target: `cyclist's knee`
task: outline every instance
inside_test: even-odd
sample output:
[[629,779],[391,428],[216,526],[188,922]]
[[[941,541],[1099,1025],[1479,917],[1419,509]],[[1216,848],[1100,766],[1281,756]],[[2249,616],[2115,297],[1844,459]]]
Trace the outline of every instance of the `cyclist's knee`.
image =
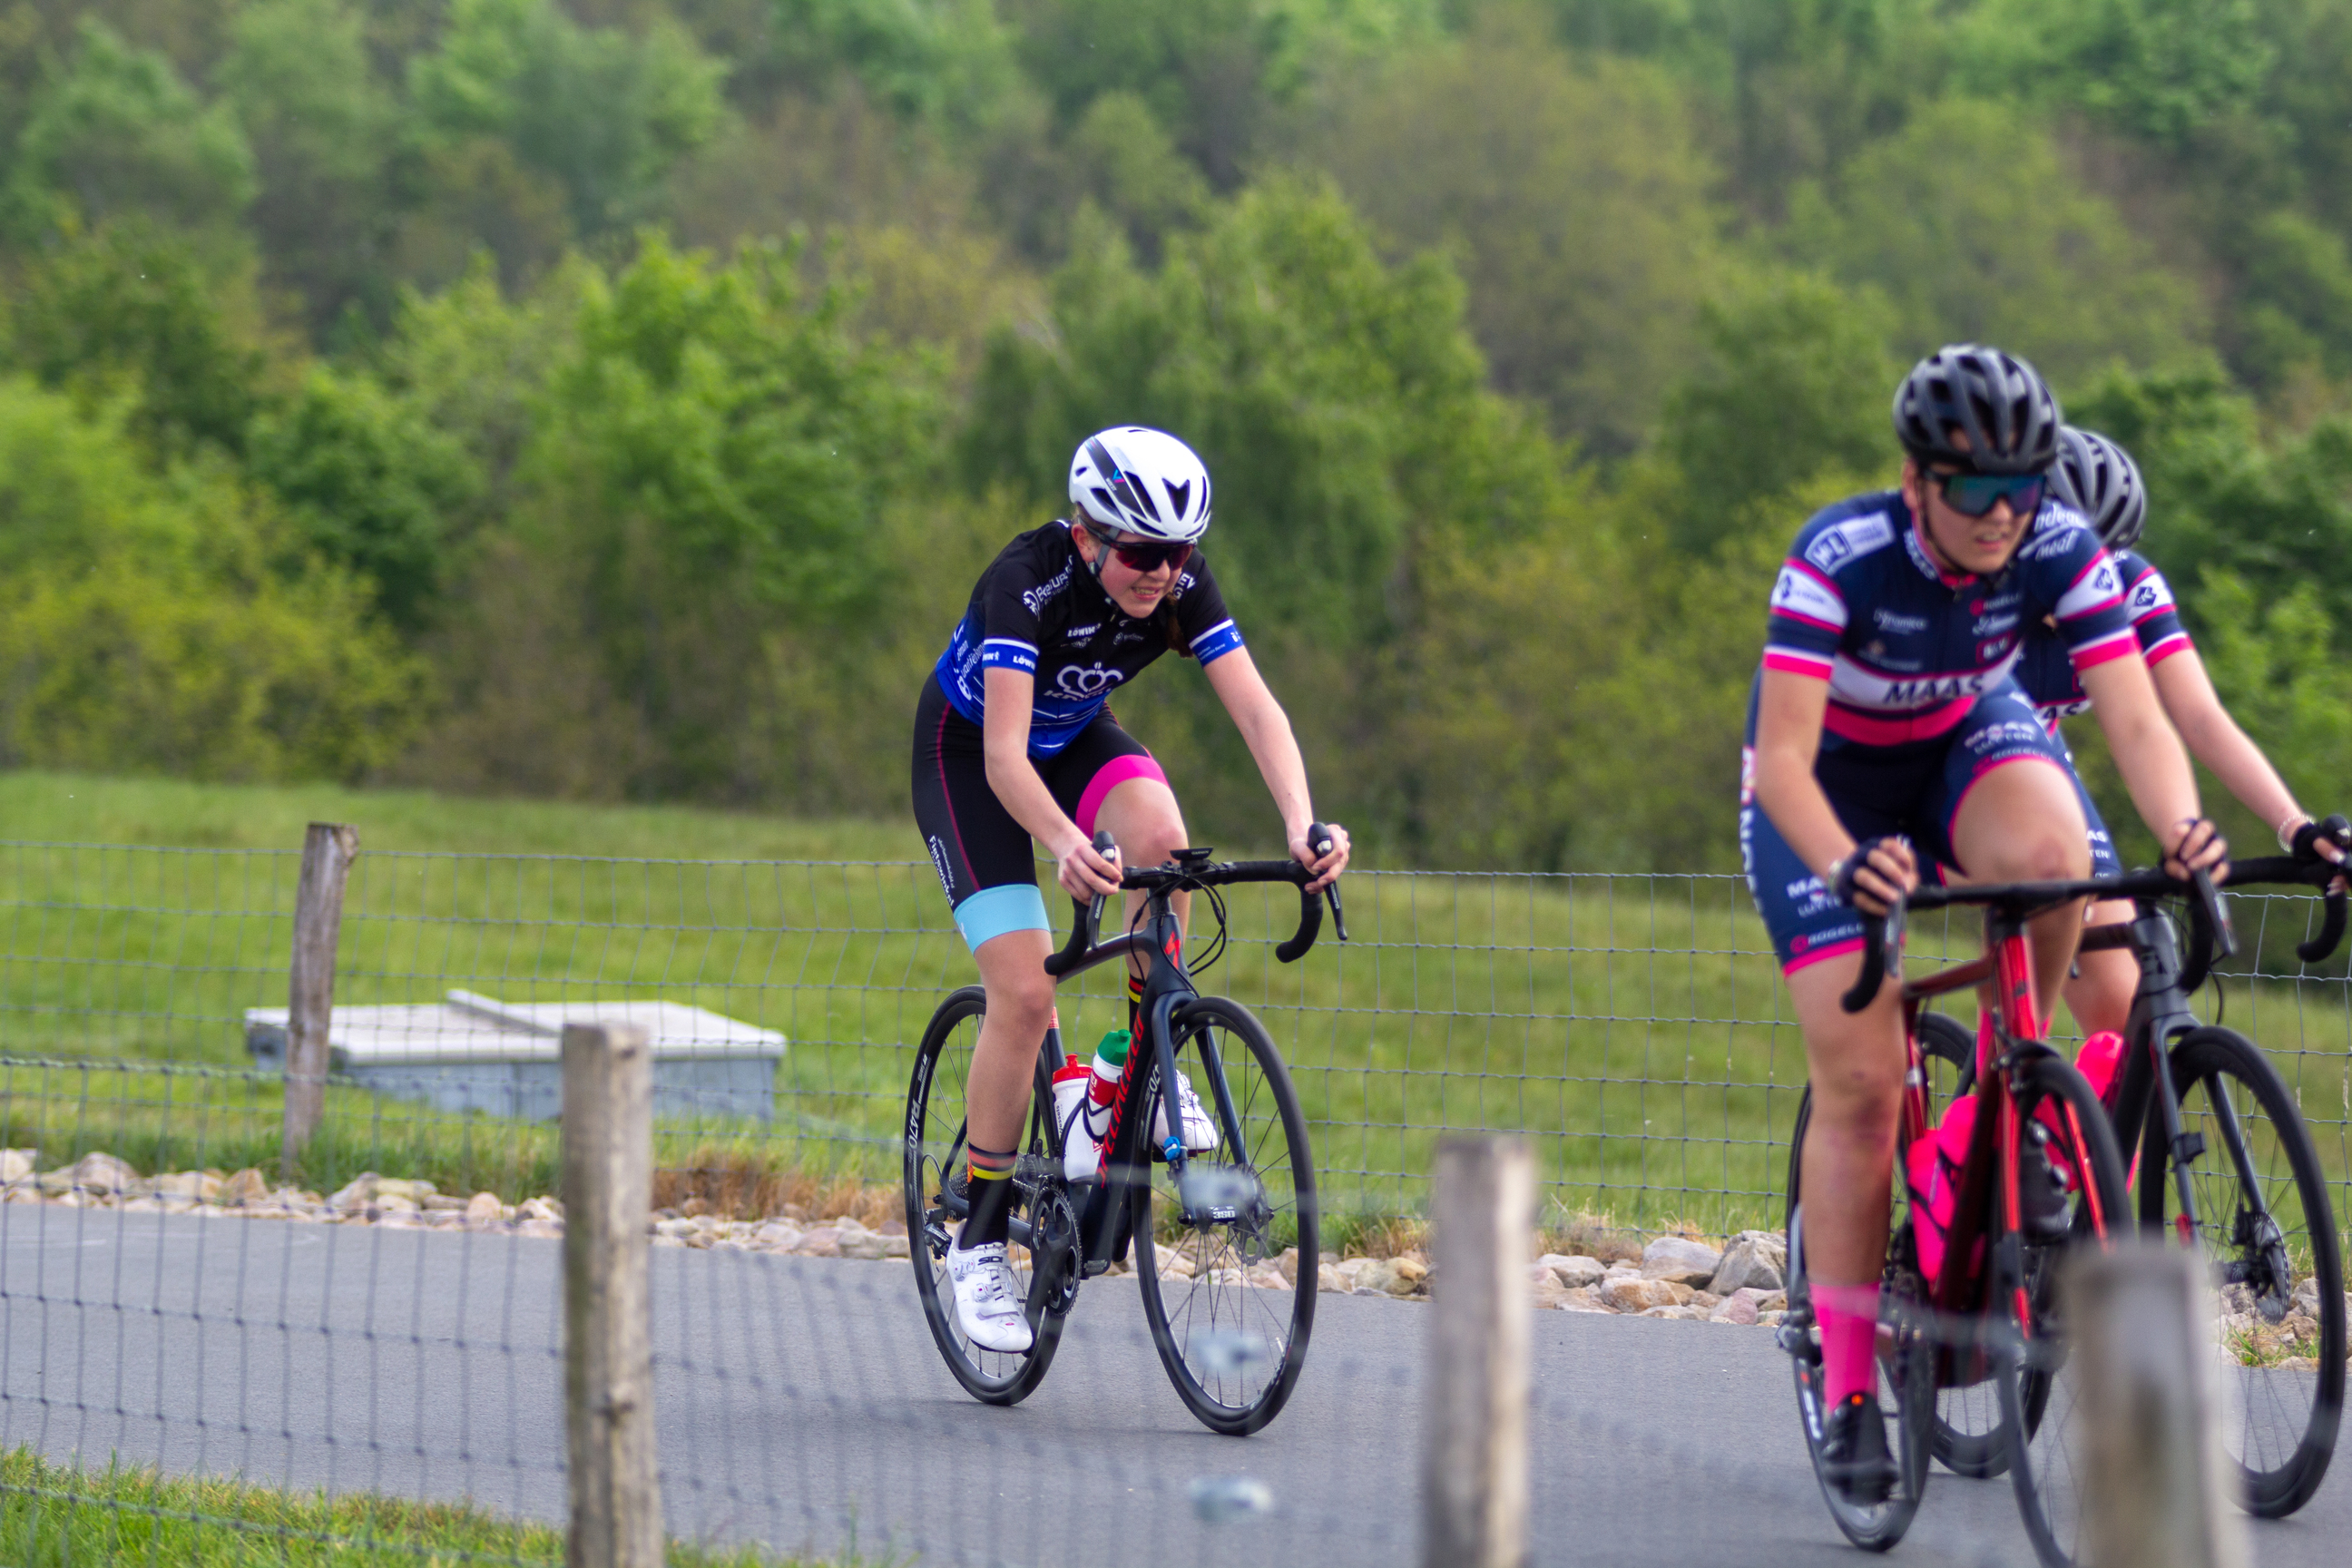
[[2086,837],[2061,824],[2053,826],[2019,824],[1979,853],[1969,869],[1971,879],[1982,881],[2050,880],[2081,879],[2090,874],[2090,852]]
[[1182,821],[1171,798],[1163,808],[1140,812],[1124,825],[1118,839],[1124,858],[1129,866],[1157,866],[1171,860],[1177,850],[1188,847],[1189,841]]
[[1042,1026],[1055,1006],[1055,982],[1039,967],[1034,973],[1019,973],[998,976],[986,987],[990,1012],[1012,1014],[1024,1023],[1033,1018]]

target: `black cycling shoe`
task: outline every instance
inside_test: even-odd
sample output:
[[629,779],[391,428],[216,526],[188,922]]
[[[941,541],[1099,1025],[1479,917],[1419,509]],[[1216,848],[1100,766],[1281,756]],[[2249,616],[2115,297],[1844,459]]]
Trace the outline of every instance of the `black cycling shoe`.
[[1822,1478],[1853,1505],[1866,1506],[1885,1501],[1893,1491],[1898,1474],[1887,1444],[1885,1417],[1875,1399],[1857,1391],[1829,1411],[1819,1449],[1819,1461]]
[[2070,1233],[2073,1221],[2071,1184],[2052,1156],[2048,1130],[2036,1121],[2030,1126],[2027,1147],[2022,1151],[2019,1167],[2019,1194],[2021,1227],[2032,1239],[2048,1242],[2063,1241]]

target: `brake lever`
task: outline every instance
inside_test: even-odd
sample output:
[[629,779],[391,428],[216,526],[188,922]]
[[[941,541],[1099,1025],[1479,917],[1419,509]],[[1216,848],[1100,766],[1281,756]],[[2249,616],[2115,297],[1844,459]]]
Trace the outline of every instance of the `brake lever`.
[[[1098,829],[1093,837],[1093,847],[1098,854],[1117,864],[1118,853],[1115,838],[1108,829]],[[1095,931],[1099,931],[1101,919],[1107,905],[1108,894],[1096,894],[1090,903],[1089,926]]]
[[[1335,931],[1339,941],[1347,942],[1348,936],[1340,899],[1338,890],[1338,881],[1336,878],[1323,891],[1332,917]],[[1330,852],[1335,844],[1329,827],[1319,823],[1310,823],[1307,835],[1307,846],[1318,859]]]
[[1854,984],[1840,998],[1843,1010],[1849,1014],[1860,1014],[1873,1004],[1888,975],[1898,967],[1906,921],[1906,905],[1897,900],[1882,917],[1864,914],[1864,966]]
[[2219,957],[2225,959],[2234,956],[2238,951],[2238,943],[2224,896],[2212,881],[2209,871],[2200,868],[2192,872],[2192,885],[2210,923]]

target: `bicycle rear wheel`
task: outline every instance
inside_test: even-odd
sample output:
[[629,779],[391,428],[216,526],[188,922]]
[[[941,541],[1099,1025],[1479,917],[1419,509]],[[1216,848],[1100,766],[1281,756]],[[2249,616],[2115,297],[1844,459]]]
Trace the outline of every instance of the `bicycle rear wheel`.
[[[1318,1264],[1315,1177],[1305,1120],[1280,1055],[1262,1025],[1240,1003],[1207,996],[1181,1005],[1172,1016],[1178,1070],[1189,1072],[1219,1128],[1218,1145],[1186,1161],[1186,1192],[1180,1193],[1165,1164],[1153,1160],[1151,1180],[1133,1186],[1135,1256],[1145,1311],[1160,1357],[1186,1407],[1211,1430],[1237,1436],[1255,1432],[1278,1414],[1300,1375],[1314,1319]],[[1161,1096],[1157,1061],[1147,1060],[1131,1115],[1149,1116]],[[1293,1268],[1286,1277],[1279,1260],[1296,1247]],[[1139,1157],[1152,1140],[1138,1140]]]
[[[2345,1301],[2337,1232],[2323,1168],[2292,1093],[2257,1046],[2228,1028],[2202,1027],[2188,1032],[2168,1055],[2186,1134],[2202,1142],[2188,1170],[2198,1221],[2196,1241],[2211,1262],[2221,1299],[2217,1334],[2224,1447],[2241,1472],[2244,1505],[2260,1517],[2283,1517],[2300,1508],[2315,1494],[2330,1463],[2344,1402],[2347,1351]],[[2168,1208],[2178,1200],[2171,1180],[2162,1179],[2159,1204]],[[2144,1161],[2143,1182],[2161,1167]]]
[[[1929,1432],[1933,1457],[1956,1474],[1977,1480],[2000,1477],[2008,1468],[2011,1445],[2002,1421],[2001,1404],[1988,1357],[1977,1347],[1945,1346],[1936,1352],[1940,1366]],[[1918,1038],[1928,1081],[1930,1115],[1939,1117],[1955,1100],[1973,1091],[1976,1040],[1969,1027],[1945,1015],[1928,1014],[1919,1019]]]
[[936,1011],[920,1041],[910,1083],[904,1131],[904,1197],[917,1289],[929,1329],[951,1373],[967,1391],[985,1403],[1010,1405],[1022,1400],[1041,1383],[1057,1347],[1075,1280],[1075,1225],[1060,1191],[1049,1089],[1034,1101],[1014,1177],[1013,1219],[1020,1236],[1041,1215],[1055,1243],[1046,1249],[1065,1265],[1040,1268],[1030,1247],[1016,1243],[1006,1247],[1018,1288],[1025,1296],[1034,1344],[1019,1355],[988,1351],[971,1343],[958,1326],[944,1257],[964,1211],[965,1102],[972,1053],[985,1009],[984,989],[968,985],[950,994]]
[[2095,1246],[2131,1224],[2125,1171],[2111,1124],[2090,1085],[2074,1067],[2053,1057],[2026,1062],[2020,1075],[2018,1112],[2030,1130],[2045,1103],[2057,1109],[2060,1130],[2050,1139],[2048,1157],[2035,1151],[2031,1137],[2021,1143],[2021,1159],[2029,1168],[2005,1173],[2012,1184],[2048,1179],[2031,1163],[2051,1156],[2077,1173],[2068,1195],[2069,1216],[2063,1238],[2045,1241],[2021,1237],[2022,1278],[2030,1315],[2016,1348],[1999,1353],[1995,1379],[2011,1453],[2009,1468],[2023,1522],[2045,1568],[2072,1568],[2079,1554],[2085,1467],[2076,1379],[2057,1288],[2066,1257],[2077,1246]]

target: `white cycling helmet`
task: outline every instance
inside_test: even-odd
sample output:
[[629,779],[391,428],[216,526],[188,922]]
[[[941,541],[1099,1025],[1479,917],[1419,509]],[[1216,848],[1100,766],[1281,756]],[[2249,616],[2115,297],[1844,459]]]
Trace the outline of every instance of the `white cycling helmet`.
[[1211,482],[1203,463],[1183,442],[1161,431],[1131,426],[1109,428],[1087,438],[1074,455],[1069,476],[1069,497],[1082,518],[1102,527],[1168,542],[1197,542],[1211,522]]

